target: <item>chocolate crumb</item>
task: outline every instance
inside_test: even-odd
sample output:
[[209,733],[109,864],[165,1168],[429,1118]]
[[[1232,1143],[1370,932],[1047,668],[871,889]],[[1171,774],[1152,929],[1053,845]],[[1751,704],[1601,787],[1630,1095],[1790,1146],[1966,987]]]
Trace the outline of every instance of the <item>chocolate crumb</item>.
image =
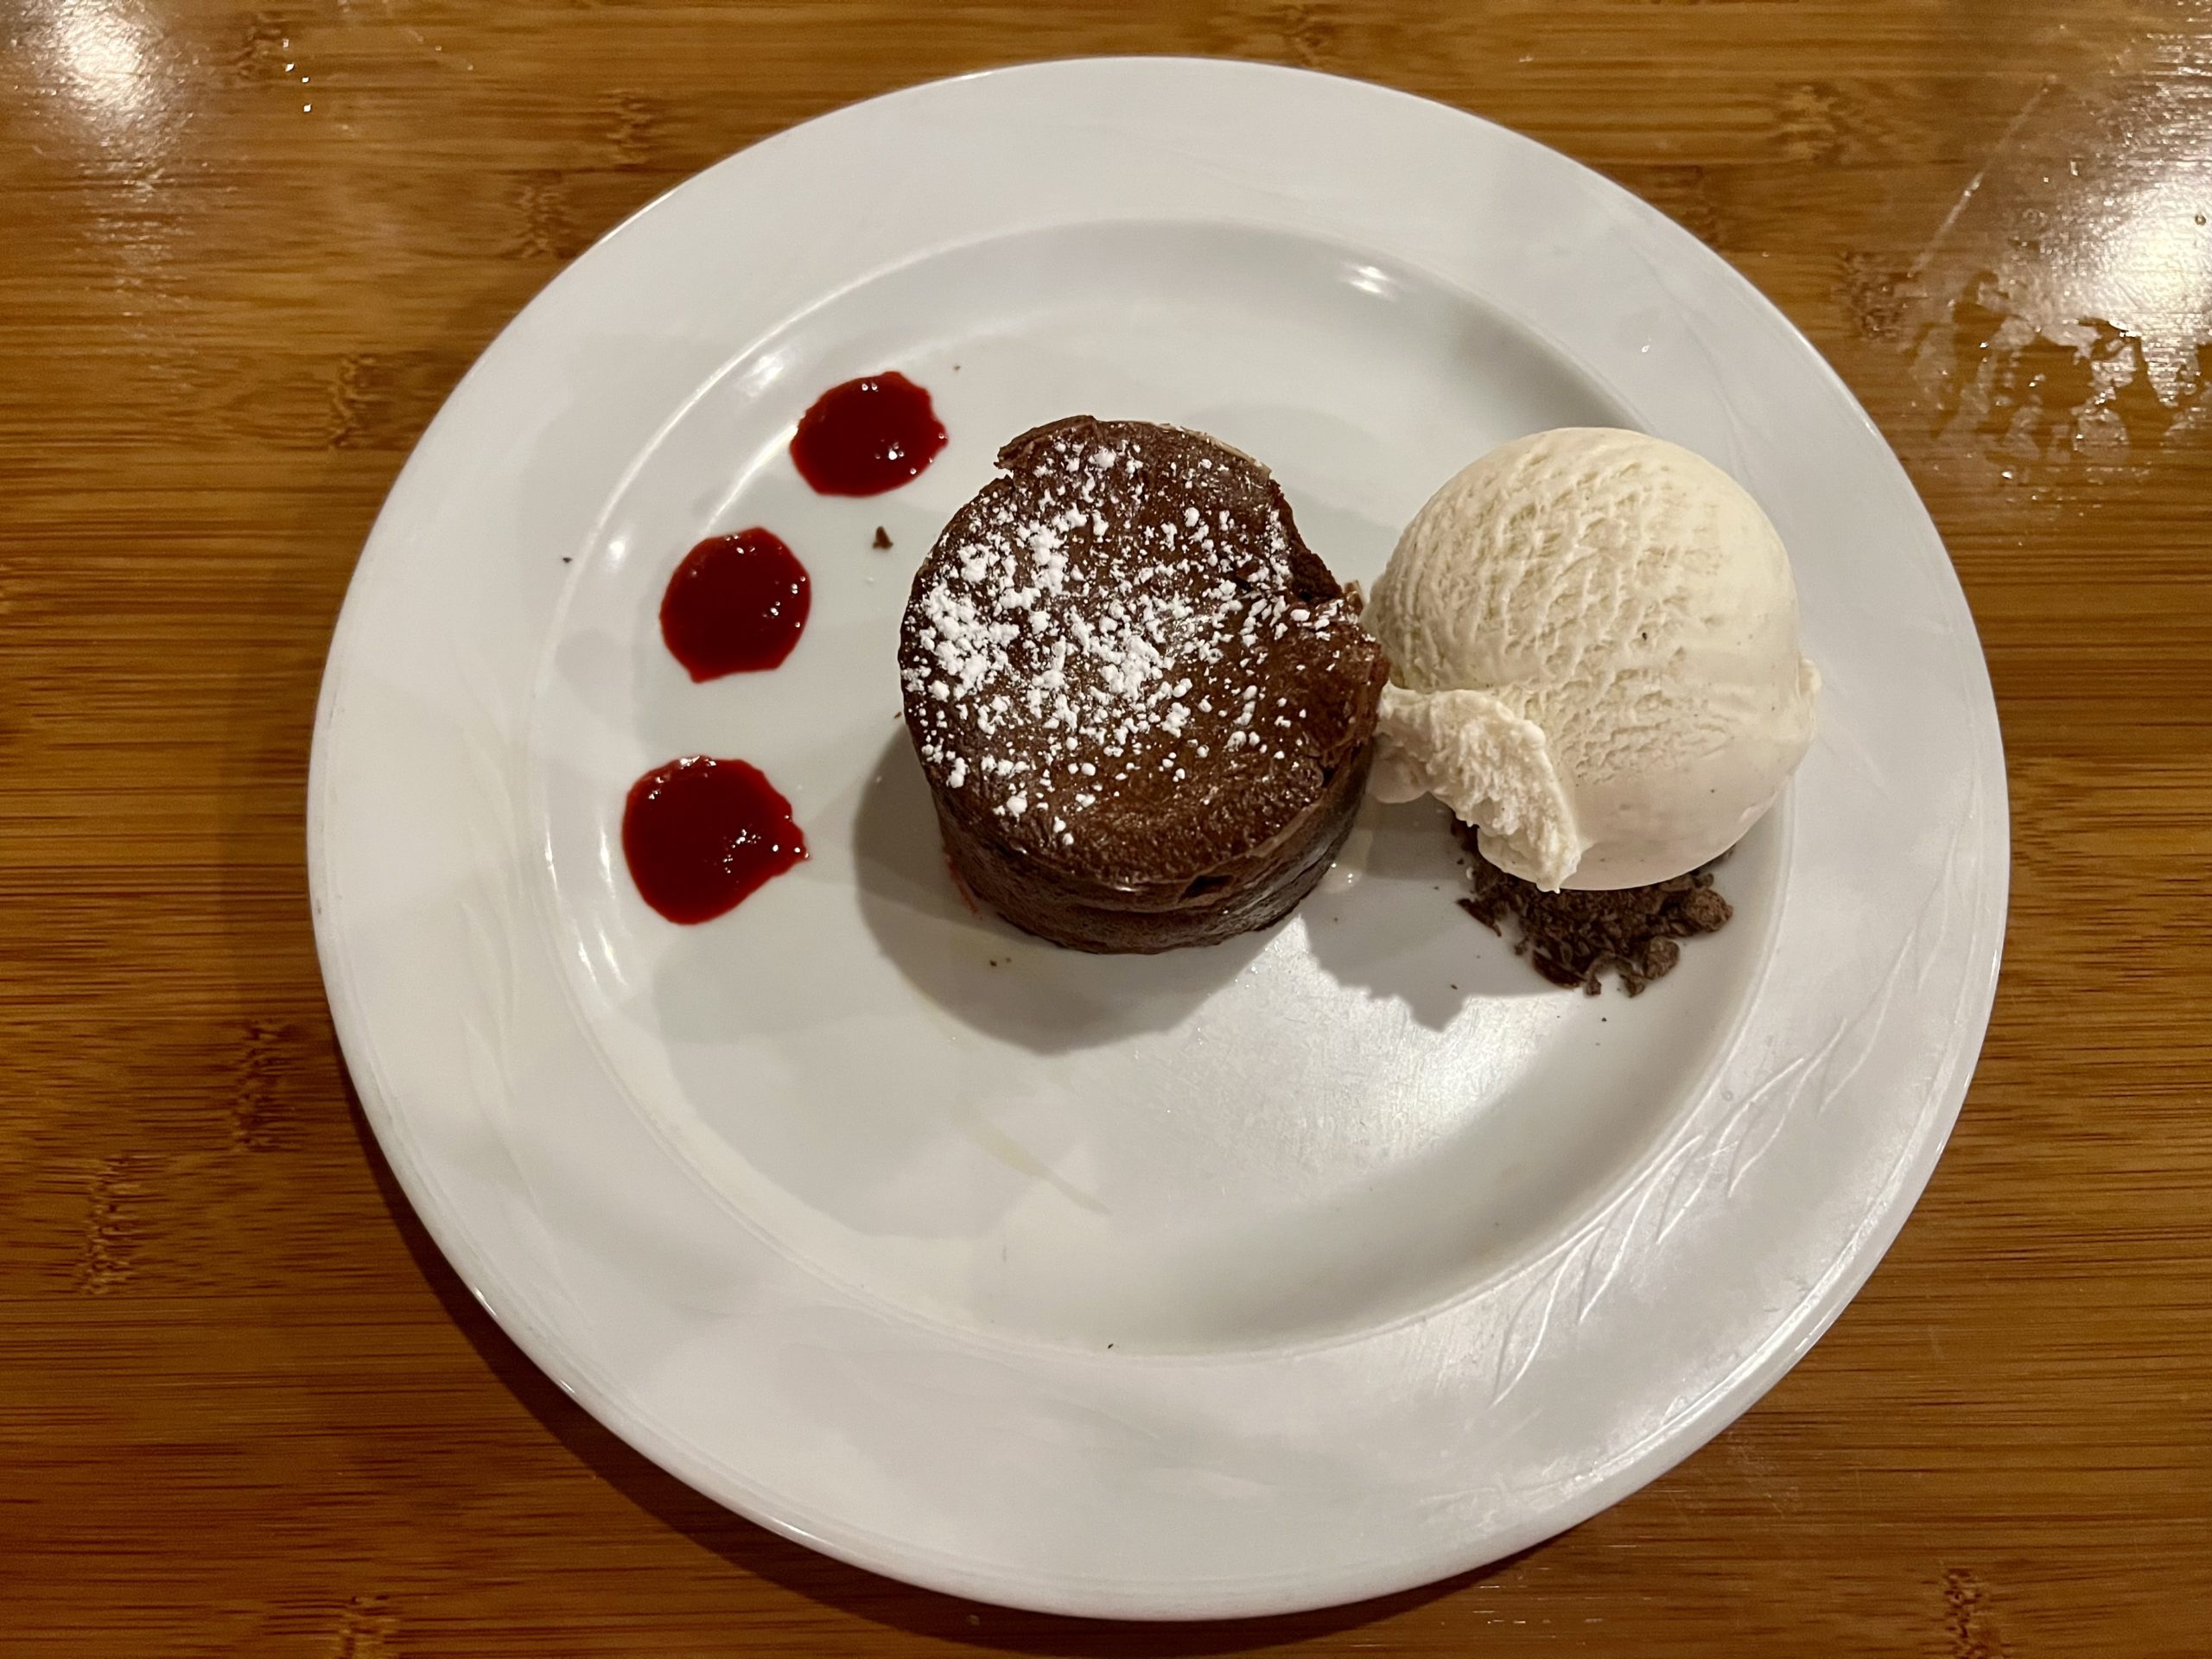
[[887,550],[891,549],[893,543],[886,529],[881,525],[878,525],[874,531],[872,546],[878,550]]
[[1681,949],[1676,940],[1715,931],[1732,919],[1732,907],[1714,887],[1710,867],[1659,883],[1621,890],[1548,893],[1499,869],[1481,856],[1474,828],[1457,823],[1455,830],[1469,856],[1472,893],[1457,902],[1478,920],[1503,938],[1503,918],[1513,917],[1520,936],[1513,946],[1551,983],[1598,995],[1603,970],[1616,970],[1623,990],[1631,997],[1677,966]]

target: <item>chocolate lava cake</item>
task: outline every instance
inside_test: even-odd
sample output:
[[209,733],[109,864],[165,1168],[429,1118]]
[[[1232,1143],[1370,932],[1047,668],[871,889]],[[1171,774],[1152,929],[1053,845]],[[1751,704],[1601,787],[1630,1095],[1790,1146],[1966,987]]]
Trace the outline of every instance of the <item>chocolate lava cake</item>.
[[1212,943],[1279,921],[1316,885],[1346,836],[1364,789],[1385,658],[1356,620],[1357,603],[1300,539],[1284,495],[1262,466],[1201,434],[1162,425],[1072,416],[1023,434],[1000,452],[1000,475],[951,519],[917,575],[902,626],[899,658],[906,721],[932,792],[951,867],[970,891],[1019,926],[1059,944],[1092,951],[1147,952]]

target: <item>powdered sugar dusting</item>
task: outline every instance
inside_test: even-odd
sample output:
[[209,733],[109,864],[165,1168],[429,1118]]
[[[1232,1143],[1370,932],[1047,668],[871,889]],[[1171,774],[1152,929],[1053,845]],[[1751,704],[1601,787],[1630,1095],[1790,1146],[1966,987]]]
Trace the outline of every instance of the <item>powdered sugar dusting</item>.
[[[908,612],[901,672],[921,755],[949,791],[982,787],[998,818],[1035,819],[1039,835],[1067,845],[1084,815],[1112,806],[1141,770],[1199,785],[1224,767],[1311,761],[1311,752],[1283,740],[1284,709],[1259,707],[1261,664],[1295,634],[1297,657],[1324,672],[1347,652],[1368,660],[1374,649],[1335,588],[1300,549],[1274,491],[1217,466],[1190,434],[1152,448],[1143,435],[1162,429],[1077,421],[1045,430],[1020,455],[1021,479],[989,487],[947,531],[917,583]],[[1242,730],[1259,721],[1271,732],[1269,743],[1244,750]]]

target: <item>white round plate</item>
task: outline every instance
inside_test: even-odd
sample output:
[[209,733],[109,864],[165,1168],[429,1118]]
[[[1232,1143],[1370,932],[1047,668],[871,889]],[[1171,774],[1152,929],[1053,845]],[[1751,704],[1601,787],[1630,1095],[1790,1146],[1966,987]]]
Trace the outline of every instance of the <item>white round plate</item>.
[[[1934,528],[1883,440],[1802,336],[1718,258],[1649,207],[1563,157],[1464,113],[1360,83],[1224,61],[1098,60],[926,85],[815,120],[709,169],[621,226],[544,290],[485,353],[422,439],[370,537],[331,652],[316,728],[309,849],[321,954],[337,1024],[373,1128],[416,1208],[465,1280],[532,1358],[639,1451],[726,1504],[834,1555],[933,1587],[1035,1609],[1145,1618],[1281,1612],[1403,1588],[1532,1544],[1649,1481],[1735,1416],[1813,1343],[1871,1270],[1924,1183],[1955,1115],[1991,1007],[2008,868],[2001,746],[1974,627]],[[1456,908],[1452,849],[1433,810],[1370,808],[1340,867],[1288,924],[1215,950],[1121,959],[1058,951],[968,912],[951,890],[899,714],[894,628],[915,563],[1012,434],[1075,411],[1193,425],[1264,460],[1339,576],[1372,580],[1405,519],[1444,478],[1501,439],[1560,423],[1637,425],[1706,453],[1755,492],[1793,550],[1824,723],[1792,795],[1725,867],[1738,918],[1641,999],[1558,993]],[[812,856],[718,922],[674,928],[641,905],[617,850],[625,789],[648,766],[694,752],[750,759],[792,800]],[[812,572],[812,621],[782,669],[694,685],[662,647],[655,607],[674,563],[701,537],[756,523],[781,534]],[[951,444],[910,486],[858,501],[810,493],[785,453],[797,415],[832,383],[895,366],[932,391]]]

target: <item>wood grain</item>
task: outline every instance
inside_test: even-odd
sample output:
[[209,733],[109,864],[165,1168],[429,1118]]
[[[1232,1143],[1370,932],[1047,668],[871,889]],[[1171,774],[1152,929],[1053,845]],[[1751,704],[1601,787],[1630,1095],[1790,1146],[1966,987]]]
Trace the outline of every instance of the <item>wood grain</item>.
[[[1560,0],[1013,3],[262,4],[213,0],[18,0],[7,7],[0,252],[0,1646],[29,1654],[346,1656],[1350,1651],[2201,1655],[2212,1584],[2212,956],[2205,894],[2212,817],[2212,11],[2121,0]],[[1012,1614],[907,1590],[822,1560],[727,1516],[626,1452],[519,1357],[439,1262],[363,1134],[333,1041],[310,943],[300,843],[309,721],[322,652],[352,563],[383,492],[435,405],[507,315],[601,231],[694,169],[794,121],[914,79],[1055,54],[1165,51],[1265,57],[1384,80],[1497,118],[1611,174],[1713,244],[1811,334],[1899,451],[1943,530],[1983,631],[2010,748],[2017,877],[2005,974],[1986,1054],[1952,1147],[1899,1244],[1835,1329],[1759,1407],[1681,1468],[1564,1538],[1460,1581],[1333,1613],[1247,1624],[1143,1631]]]

